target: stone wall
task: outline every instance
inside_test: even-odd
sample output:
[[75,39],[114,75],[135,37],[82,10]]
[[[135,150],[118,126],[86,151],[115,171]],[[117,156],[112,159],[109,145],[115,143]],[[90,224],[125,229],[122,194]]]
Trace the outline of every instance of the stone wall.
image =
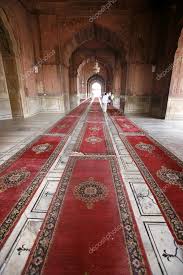
[[[1,10],[0,15],[12,42],[18,76],[17,83],[18,88],[14,98],[11,93],[7,93],[6,106],[4,112],[11,116],[12,106],[16,106],[20,115],[27,117],[43,111],[64,112],[78,105],[81,99],[87,96],[87,81],[92,75],[92,58],[98,58],[101,66],[100,75],[104,78],[106,90],[112,90],[115,95],[114,106],[123,109],[125,113],[142,114],[147,114],[163,118],[166,112],[166,106],[168,101],[167,117],[171,117],[171,110],[173,110],[173,116],[179,112],[174,110],[175,94],[170,91],[170,98],[168,98],[171,71],[165,76],[158,79],[158,75],[172,62],[175,53],[177,40],[177,27],[179,18],[176,8],[171,6],[163,10],[157,9],[143,9],[139,12],[132,12],[128,9],[118,14],[111,11],[110,15],[106,13],[99,17],[95,22],[91,23],[86,16],[80,16],[79,11],[76,17],[65,17],[51,8],[49,13],[30,11],[17,0],[1,0]],[[181,90],[173,78],[171,86],[173,90]],[[87,59],[89,63],[83,66],[78,79],[78,69]],[[83,77],[85,84],[81,88]],[[5,102],[5,98],[0,96],[1,99]],[[183,95],[179,93],[179,99]],[[179,82],[180,78],[176,77]]]

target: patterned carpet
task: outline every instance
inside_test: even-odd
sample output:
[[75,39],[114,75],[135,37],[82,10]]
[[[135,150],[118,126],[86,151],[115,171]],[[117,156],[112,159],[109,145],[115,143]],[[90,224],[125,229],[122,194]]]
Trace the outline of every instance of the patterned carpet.
[[80,152],[84,154],[97,154],[114,155],[115,153],[108,130],[104,124],[105,123],[93,123],[89,122],[91,123],[86,123],[80,133],[80,136],[77,141],[74,149],[76,152]]
[[[119,132],[122,140],[139,169],[153,194],[156,201],[177,243],[181,245],[183,244],[183,171],[183,164],[180,160],[142,130],[127,118],[120,119],[120,124],[118,116],[113,116],[112,120]],[[126,125],[121,124],[123,119]]]
[[[2,165],[0,167],[0,241],[2,246],[16,224],[17,221],[25,208],[35,193],[43,179],[58,156],[62,150],[69,136],[72,132],[79,118],[67,115],[64,119],[62,119],[57,123],[43,135],[39,137],[24,148]],[[89,101],[82,104],[72,112],[79,112],[80,114],[84,112],[89,104]]]
[[[76,143],[75,149],[85,154],[85,156],[72,156],[70,157],[55,193],[45,220],[30,255],[24,270],[23,274],[64,274],[76,274],[105,275],[151,274],[149,266],[139,233],[129,201],[125,187],[119,171],[118,162],[113,150],[112,142],[108,135],[104,134],[105,121],[100,105],[95,103],[91,107],[89,114],[90,119],[94,119],[94,121],[86,124]],[[99,137],[102,145],[98,146]],[[112,156],[107,155],[112,152]],[[99,120],[103,117],[102,121]]]

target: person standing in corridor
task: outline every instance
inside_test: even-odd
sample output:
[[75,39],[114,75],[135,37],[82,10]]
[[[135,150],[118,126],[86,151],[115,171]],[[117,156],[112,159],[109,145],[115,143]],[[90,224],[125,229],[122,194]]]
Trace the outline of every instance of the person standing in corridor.
[[102,98],[103,111],[106,112],[107,110],[107,108],[109,97],[107,93],[105,93],[105,94]]

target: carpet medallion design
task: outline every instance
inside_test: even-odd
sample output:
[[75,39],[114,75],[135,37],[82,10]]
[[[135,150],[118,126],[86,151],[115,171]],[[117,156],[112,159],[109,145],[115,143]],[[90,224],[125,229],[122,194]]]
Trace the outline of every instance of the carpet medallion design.
[[[39,136],[34,140],[0,166],[0,247],[2,247],[28,204],[56,159],[61,152],[64,146],[79,120],[79,117],[71,117],[69,113],[67,116],[61,119],[40,136]],[[89,100],[74,110],[73,112],[83,114],[89,104]],[[58,129],[57,126],[65,125],[68,127],[62,129]],[[26,162],[26,172],[24,168]]]
[[[134,127],[133,135],[130,133],[120,133],[120,137],[145,180],[149,187],[166,221],[169,228],[177,243],[178,244],[183,245],[183,205],[182,201],[183,193],[183,162],[179,160],[176,156],[142,130],[127,118],[126,119],[129,124],[133,125]],[[119,126],[122,131],[123,132],[123,125],[116,122],[118,117],[110,117],[119,132]],[[126,117],[122,117],[123,120]],[[147,152],[150,153],[147,156]]]
[[[24,270],[22,274],[41,274],[48,275],[52,274],[54,269],[54,275],[67,274],[82,275],[87,270],[88,274],[95,275],[99,274],[104,275],[108,274],[143,275],[150,275],[151,273],[139,233],[119,170],[118,164],[116,158],[111,156],[86,156],[84,157],[71,157],[68,162],[63,174],[40,232],[32,250]],[[96,243],[102,239],[104,235],[119,227],[122,229],[117,231],[114,239],[101,247],[99,251],[91,254],[89,253],[91,245]],[[89,206],[97,201],[97,204],[89,211],[85,204],[89,199]],[[73,189],[79,199],[73,200]],[[107,199],[102,199],[98,204],[98,200],[107,196]],[[91,173],[94,178],[90,178]]]
[[131,126],[125,123],[123,124],[124,128],[129,129],[131,129]]
[[80,200],[86,203],[86,205],[88,209],[92,209],[95,203],[100,201],[106,199],[108,191],[107,190],[106,186],[101,183],[96,181],[92,178],[89,178],[89,180],[82,183],[75,187],[74,194],[75,198]]
[[[2,246],[14,227],[18,219],[34,194],[37,189],[40,185],[45,176],[53,164],[68,138],[44,136],[42,136],[31,146],[27,145],[23,150],[22,154],[19,153],[10,160],[8,160],[6,165],[2,165],[6,168],[1,170],[0,176],[1,180],[0,185],[1,190],[0,195],[0,246]],[[35,154],[32,149],[35,146],[41,144],[47,143],[52,144],[53,147],[48,151],[43,154]],[[26,164],[26,168],[24,168],[25,162]]]
[[0,193],[5,191],[6,189],[14,187],[20,184],[28,178],[31,174],[26,168],[21,168],[21,169],[13,171],[0,178]]
[[102,129],[100,127],[94,126],[92,127],[90,127],[89,130],[96,132],[96,131],[100,131]]
[[171,169],[165,168],[167,167],[162,166],[160,170],[157,171],[157,176],[163,181],[169,184],[176,185],[178,185],[182,190],[183,188],[183,172],[177,171]]
[[51,150],[53,146],[52,145],[48,143],[43,143],[45,144],[40,144],[32,147],[32,151],[33,151],[37,154],[39,154],[50,151]]
[[93,145],[98,144],[96,143],[101,143],[102,142],[102,138],[100,138],[95,136],[91,136],[91,137],[86,138],[86,142],[91,143]]
[[64,124],[62,125],[58,125],[57,128],[59,129],[63,129],[67,126]]
[[[10,158],[0,166],[0,247],[2,247],[28,204],[56,159],[61,152],[64,146],[79,120],[79,116],[85,111],[89,104],[89,100],[72,111],[79,115],[71,118],[70,114],[53,124],[53,126],[43,133],[43,135],[39,136]],[[67,128],[59,129],[56,126],[61,126],[65,124]],[[24,166],[26,166],[26,170],[24,170]]]
[[[22,274],[35,275],[43,274],[48,275],[72,274],[79,275],[86,273],[92,275],[104,275],[108,274],[117,275],[150,275],[151,271],[128,196],[125,185],[121,176],[118,160],[114,150],[111,137],[105,123],[101,123],[100,104],[95,102],[94,108],[98,109],[96,116],[91,116],[92,122],[86,122],[76,141],[75,146],[81,154],[76,156],[70,151],[70,156],[52,199],[41,228],[32,247]],[[48,131],[48,136],[42,136],[26,150],[22,156],[13,163],[13,168],[8,166],[0,175],[0,189],[1,183],[9,185],[15,184],[16,191],[8,194],[2,198],[5,202],[11,193],[11,207],[3,217],[3,212],[0,206],[0,217],[3,221],[0,231],[0,239],[4,240],[22,213],[52,165],[68,139],[77,122],[87,106],[86,104],[74,110],[70,116],[61,120]],[[101,241],[103,237],[115,230],[115,236],[91,254],[89,248]],[[21,167],[22,163],[26,163],[26,167]],[[75,141],[76,134],[71,141]],[[0,195],[4,193],[0,191]]]
[[[172,233],[178,244],[183,245],[183,206],[182,202],[183,190],[183,163],[167,150],[156,141],[147,135],[141,136],[122,136],[121,134],[121,138],[140,171],[153,194],[156,201],[166,221],[169,228]],[[136,145],[140,143],[140,142],[150,144],[155,147],[152,153],[147,155],[145,151],[137,149]]]
[[95,122],[95,125],[91,122],[87,122],[82,129],[78,138],[75,145],[74,150],[76,152],[80,152],[84,154],[90,154],[94,155],[98,154],[107,155],[114,155],[115,153],[110,135],[108,130],[106,126],[103,124]]
[[143,131],[127,118],[123,116],[119,116],[119,115],[117,116],[111,116],[111,118],[119,133],[121,133],[122,132],[127,134],[128,133],[139,133]]
[[152,153],[153,151],[154,149],[155,151],[155,147],[153,145],[141,142],[137,144],[136,147],[138,149],[144,151],[148,151],[146,152]]
[[68,115],[66,116],[51,129],[50,129],[49,133],[57,133],[64,134],[66,135],[71,133],[75,127],[78,122],[79,118],[78,116],[72,116]]

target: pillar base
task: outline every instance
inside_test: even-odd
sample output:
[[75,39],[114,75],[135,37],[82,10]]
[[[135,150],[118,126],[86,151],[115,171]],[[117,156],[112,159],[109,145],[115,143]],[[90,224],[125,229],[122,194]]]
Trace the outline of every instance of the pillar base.
[[169,97],[167,107],[166,115],[165,119],[174,120],[183,120],[183,96],[179,97]]

